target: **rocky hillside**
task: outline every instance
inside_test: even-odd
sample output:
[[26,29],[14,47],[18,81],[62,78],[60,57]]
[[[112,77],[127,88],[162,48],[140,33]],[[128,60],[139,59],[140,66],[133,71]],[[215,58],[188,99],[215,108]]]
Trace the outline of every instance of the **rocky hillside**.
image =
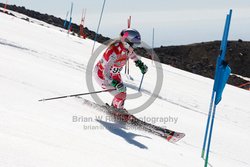
[[[15,11],[17,12],[33,18],[40,20],[52,25],[63,28],[64,20],[64,19],[59,18],[52,15],[44,14],[43,14],[39,12],[27,9],[25,7],[21,7],[14,5],[8,5],[7,9],[10,10]],[[92,39],[96,38],[95,37],[95,32],[90,30],[86,27],[84,29],[84,33],[86,34],[87,38]],[[98,34],[97,39],[98,42],[104,42],[110,39],[111,38],[104,37],[100,34]],[[79,25],[72,23],[72,32],[78,34],[79,32]],[[4,7],[4,4],[2,3],[0,3],[0,7]],[[8,14],[12,15],[14,15],[10,13],[12,12],[5,12]],[[24,19],[26,19],[25,17]]]
[[[165,47],[155,48],[156,53],[160,58],[161,62],[164,62],[178,68],[198,74],[206,77],[213,78],[216,65],[216,60],[220,52],[220,41],[214,41],[212,42],[205,42],[195,44],[179,46],[171,46]],[[241,40],[236,41],[229,41],[228,43],[226,60],[230,66],[233,74],[237,74],[246,77],[250,78],[250,42],[244,42]],[[242,79],[234,75],[232,75],[229,80],[230,84],[237,86],[247,82]]]
[[[214,72],[216,63],[216,59],[219,54],[220,50],[220,41],[215,41],[211,42],[205,42],[194,44],[189,45],[173,46],[163,46],[154,49],[156,53],[159,57],[161,62],[187,71],[207,77],[212,78],[214,77]],[[242,76],[250,78],[250,42],[243,41],[239,39],[238,41],[230,41],[228,44],[227,57],[227,61],[232,69],[232,73]],[[42,14],[38,12],[14,5],[8,5],[8,10],[10,10],[18,12],[33,18],[38,19],[47,23],[63,28],[64,19],[63,19],[46,14]],[[240,78],[235,75],[231,75],[229,79],[229,83],[233,85],[238,86],[247,82],[247,81]],[[95,35],[95,32],[90,30],[85,26],[84,31],[88,39],[94,39]],[[98,34],[97,41],[102,43],[110,39],[110,38],[102,36],[101,34]],[[72,32],[78,35],[79,31],[79,25],[72,23]],[[145,57],[150,58],[151,56],[145,54],[145,50],[139,49],[138,48],[137,53]],[[4,7],[4,4],[0,3],[0,7]],[[11,14],[11,11],[6,14]],[[26,18],[23,18],[28,21],[30,21]]]

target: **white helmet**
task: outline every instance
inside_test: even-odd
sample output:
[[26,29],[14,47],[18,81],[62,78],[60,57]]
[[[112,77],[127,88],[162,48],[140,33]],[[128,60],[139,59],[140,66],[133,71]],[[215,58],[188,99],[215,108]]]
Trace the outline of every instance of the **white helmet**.
[[125,42],[126,42],[132,47],[136,47],[141,44],[141,37],[140,33],[137,30],[129,28],[127,29],[122,30],[121,34],[120,32],[121,38],[122,36],[125,40]]

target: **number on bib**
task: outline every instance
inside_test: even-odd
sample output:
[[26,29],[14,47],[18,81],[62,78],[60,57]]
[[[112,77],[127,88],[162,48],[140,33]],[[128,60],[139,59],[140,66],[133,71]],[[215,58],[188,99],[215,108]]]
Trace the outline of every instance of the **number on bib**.
[[119,73],[122,69],[123,68],[113,67],[111,70],[112,73],[114,74]]

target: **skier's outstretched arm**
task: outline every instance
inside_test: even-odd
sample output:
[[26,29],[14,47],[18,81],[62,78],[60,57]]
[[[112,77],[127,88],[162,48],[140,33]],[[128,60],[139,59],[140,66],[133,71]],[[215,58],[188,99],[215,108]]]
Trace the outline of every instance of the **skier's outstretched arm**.
[[147,72],[148,68],[144,63],[140,60],[139,59],[136,53],[135,53],[133,48],[129,46],[128,49],[129,52],[128,57],[131,59],[135,62],[136,66],[140,68],[142,74],[145,74]]

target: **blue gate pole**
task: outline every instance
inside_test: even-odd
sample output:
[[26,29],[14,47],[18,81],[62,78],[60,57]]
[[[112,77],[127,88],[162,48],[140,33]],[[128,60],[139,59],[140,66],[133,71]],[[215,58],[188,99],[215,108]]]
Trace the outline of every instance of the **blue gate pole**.
[[99,20],[99,21],[97,29],[94,40],[94,42],[91,54],[92,56],[94,51],[96,40],[97,42],[97,38],[100,26],[102,18],[105,5],[106,1],[107,0],[104,0],[101,13]]
[[68,28],[68,32],[69,32],[71,25],[72,21],[72,17],[73,7],[73,1],[71,4],[70,17]]
[[210,123],[210,120],[213,106],[215,94],[215,91],[213,90],[211,99],[210,103],[209,112],[208,114],[206,127],[204,139],[203,144],[202,152],[201,157],[204,158],[205,149],[206,149],[207,136]]
[[67,20],[69,12],[68,10],[67,12],[64,23],[64,28],[66,28]]
[[217,106],[214,102],[214,105],[212,117],[211,123],[209,136],[208,141],[207,149],[205,163],[205,167],[207,167],[208,163],[209,153],[210,149],[210,145],[212,136],[213,127],[215,115],[216,107]]

